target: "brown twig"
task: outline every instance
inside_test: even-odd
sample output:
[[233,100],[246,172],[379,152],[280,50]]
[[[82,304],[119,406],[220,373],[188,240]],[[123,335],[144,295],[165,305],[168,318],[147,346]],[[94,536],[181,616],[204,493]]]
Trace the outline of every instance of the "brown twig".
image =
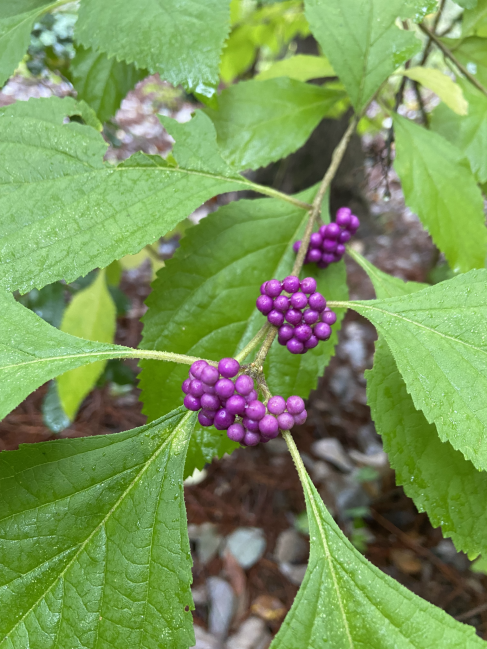
[[446,564],[428,549],[423,547],[398,528],[391,522],[376,511],[371,508],[370,512],[373,519],[392,534],[394,534],[403,544],[407,546],[419,555],[427,559],[452,583],[458,586],[463,590],[471,590],[478,598],[478,593],[475,588],[469,585],[467,581],[452,568]]
[[479,82],[477,78],[470,73],[464,65],[460,62],[446,45],[433,33],[423,24],[421,23],[417,25],[423,32],[431,38],[431,39],[443,53],[462,73],[477,89],[487,96],[487,89]]

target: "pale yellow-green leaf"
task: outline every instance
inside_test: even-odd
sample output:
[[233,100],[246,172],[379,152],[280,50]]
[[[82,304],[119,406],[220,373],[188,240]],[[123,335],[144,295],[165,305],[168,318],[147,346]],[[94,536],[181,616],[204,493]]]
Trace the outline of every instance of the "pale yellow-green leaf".
[[403,74],[409,78],[432,90],[444,103],[456,113],[460,115],[468,115],[468,103],[463,94],[462,88],[447,75],[436,69],[417,66],[404,70]]
[[[102,270],[90,286],[76,294],[65,312],[61,326],[61,330],[77,337],[97,342],[112,343],[114,338],[116,323],[116,307],[106,286],[105,270]],[[57,378],[59,395],[62,406],[68,416],[73,419],[82,401],[94,386],[104,369],[106,361],[99,361],[69,371]]]
[[121,258],[119,262],[124,270],[131,270],[139,267],[149,256],[149,252],[144,248],[137,253],[133,255],[127,255]]
[[306,81],[323,77],[328,77],[337,76],[328,60],[322,56],[316,56],[300,54],[287,59],[274,62],[269,68],[259,73],[255,78],[262,81],[268,79],[285,76],[300,81]]

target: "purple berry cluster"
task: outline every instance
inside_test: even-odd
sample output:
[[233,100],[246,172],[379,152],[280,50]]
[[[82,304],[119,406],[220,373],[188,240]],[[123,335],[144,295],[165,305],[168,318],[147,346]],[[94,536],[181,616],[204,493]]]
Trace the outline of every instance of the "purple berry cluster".
[[[260,290],[261,294],[256,302],[257,309],[265,316],[271,324],[279,328],[278,337],[278,342],[294,354],[303,354],[317,346],[320,340],[328,340],[331,335],[331,327],[336,321],[336,314],[326,306],[326,301],[323,295],[316,291],[317,285],[315,279],[310,277],[300,280],[295,276],[288,276],[281,282],[275,279],[269,280],[261,285]],[[283,290],[287,292],[290,296],[282,295]]]
[[[360,222],[357,216],[353,215],[350,209],[346,207],[338,208],[335,222],[320,227],[319,231],[311,235],[309,247],[305,258],[304,263],[317,263],[319,268],[326,268],[332,263],[339,262],[342,258],[345,252],[345,245],[356,232],[360,226]],[[296,241],[293,246],[293,250],[297,253],[301,245],[301,241]]]
[[266,407],[258,398],[253,379],[249,375],[242,374],[233,381],[241,368],[237,360],[230,358],[223,358],[218,365],[218,369],[203,360],[195,361],[191,366],[188,379],[183,382],[182,389],[185,394],[184,406],[191,411],[199,411],[198,416],[199,423],[204,427],[213,425],[219,430],[227,430],[227,434],[230,439],[245,446],[254,446],[261,442],[265,443],[278,436],[279,430],[289,430],[296,424],[303,424],[307,416],[304,402],[299,396],[290,396],[286,402],[282,396],[271,397]]

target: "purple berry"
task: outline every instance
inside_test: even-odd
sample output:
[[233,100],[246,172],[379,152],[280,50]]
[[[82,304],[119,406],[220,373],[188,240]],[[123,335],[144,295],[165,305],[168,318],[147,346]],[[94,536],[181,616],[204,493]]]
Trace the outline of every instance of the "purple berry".
[[277,417],[278,425],[281,430],[290,430],[294,425],[294,416],[287,412],[284,412]]
[[307,418],[307,412],[308,411],[304,410],[302,412],[295,415],[294,416],[294,420],[295,424],[299,425],[304,424]]
[[214,421],[214,425],[217,430],[225,430],[229,428],[229,426],[233,424],[235,420],[235,415],[231,414],[227,410],[222,408],[216,413]]
[[351,221],[351,210],[347,207],[342,207],[337,210],[335,221],[336,221],[336,224],[342,228],[347,228]]
[[339,255],[340,257],[344,255],[345,251],[346,250],[344,245],[342,244],[338,244],[336,249],[335,251],[335,255]]
[[227,378],[219,379],[215,385],[215,392],[218,397],[225,399],[227,399],[233,395],[235,387],[233,381]]
[[253,420],[259,421],[265,416],[266,412],[266,408],[264,404],[257,400],[255,400],[248,403],[245,413],[246,418]]
[[267,281],[265,291],[266,289],[266,295],[272,298],[277,296],[281,294],[282,290],[282,286],[281,282],[276,279],[272,279]]
[[284,313],[290,308],[289,298],[283,295],[280,295],[274,299],[273,308],[278,311]]
[[307,306],[308,300],[306,296],[303,292],[296,292],[291,296],[290,300],[291,304],[294,309],[302,309]]
[[255,420],[252,420],[247,417],[243,417],[242,423],[246,429],[252,432],[258,432],[259,428],[259,422]]
[[219,378],[219,373],[218,369],[212,366],[207,365],[203,370],[200,377],[202,382],[207,384],[211,386],[215,385]]
[[[295,241],[293,245],[293,250],[296,254],[298,252],[301,244],[301,240],[297,240],[299,241]],[[285,290],[287,290],[286,288]]]
[[219,398],[215,395],[211,394],[204,394],[201,398],[201,406],[203,409],[215,411],[219,409],[221,405]]
[[320,233],[316,232],[311,234],[310,241],[310,247],[313,248],[318,248],[321,246],[322,242],[322,237]]
[[286,342],[292,338],[294,334],[294,329],[291,325],[287,324],[283,324],[279,329],[279,337],[285,342]]
[[184,401],[184,405],[188,410],[195,411],[195,412],[199,410],[201,406],[201,402],[200,399],[189,394],[185,396]]
[[258,394],[256,390],[254,388],[245,398],[246,403],[250,403],[250,402],[258,399]]
[[213,424],[214,418],[207,417],[203,410],[198,413],[198,420],[201,426],[206,427],[212,426]]
[[235,377],[238,373],[240,366],[239,362],[232,358],[224,358],[219,361],[218,368],[220,374],[225,378],[229,379]]
[[266,437],[271,438],[277,436],[278,432],[278,423],[276,417],[270,414],[267,414],[260,420],[259,425],[259,429],[260,433]]
[[331,253],[335,252],[337,246],[337,242],[338,241],[325,238],[323,241],[322,250],[327,253]]
[[191,381],[188,395],[189,394],[195,397],[201,397],[204,393],[204,385],[201,380],[195,379]]
[[227,431],[227,435],[229,439],[235,442],[241,442],[244,438],[245,430],[242,424],[238,423],[235,423],[230,425]]
[[209,419],[213,422],[216,412],[217,411],[202,409],[201,412],[205,417]]
[[331,326],[336,322],[337,318],[336,313],[332,311],[325,311],[322,313],[321,320],[322,322],[327,324]]
[[320,312],[324,310],[326,306],[326,301],[324,297],[321,293],[317,292],[310,295],[308,299],[308,303],[311,308],[316,311]]
[[333,255],[333,262],[336,263],[341,261],[343,255],[339,254],[335,252]]
[[301,311],[300,311],[296,309],[289,309],[285,315],[285,318],[290,324],[295,325],[300,324],[302,320],[302,316]]
[[358,229],[360,225],[360,221],[357,216],[352,214],[351,217],[350,223],[348,227],[348,231],[353,235]]
[[243,444],[246,446],[254,446],[258,445],[261,440],[258,432],[253,432],[249,430],[247,430],[243,439]]
[[261,295],[265,295],[266,293],[265,294],[265,289],[267,282],[264,282],[260,287],[260,291]]
[[321,258],[321,250],[317,249],[318,248],[313,248],[308,252],[307,257],[307,262],[305,263],[317,263]]
[[245,396],[249,394],[254,388],[254,382],[252,378],[247,375],[242,375],[237,378],[235,383],[235,387],[237,391],[240,395]]
[[330,265],[325,261],[323,261],[323,257],[321,261],[317,263],[317,266],[321,269],[325,269]]
[[208,365],[206,361],[202,360],[198,360],[193,363],[190,368],[190,371],[193,376],[198,379],[201,379],[201,375],[203,371]]
[[320,340],[328,340],[331,335],[331,327],[327,324],[322,322],[316,324],[313,331],[314,335]]
[[305,404],[302,398],[298,396],[291,396],[286,400],[287,411],[294,416],[295,415],[301,413],[305,408]]
[[341,232],[340,226],[335,223],[330,223],[325,226],[325,234],[326,238],[333,240],[334,239],[336,240],[339,236]]
[[330,253],[324,253],[322,256],[322,261],[328,265],[335,262],[334,254]]
[[313,310],[309,309],[304,312],[303,317],[305,323],[309,325],[315,324],[319,319],[320,314],[318,313],[320,312]]
[[294,293],[299,290],[300,284],[299,278],[296,276],[291,275],[291,276],[286,277],[283,281],[283,287],[286,292],[290,293]]
[[344,244],[348,242],[351,238],[351,234],[348,230],[344,230],[339,236],[338,241],[340,244]]
[[286,403],[283,397],[277,395],[270,398],[267,405],[267,408],[270,413],[274,415],[279,415],[285,411]]
[[307,350],[315,348],[319,343],[319,342],[318,338],[314,335],[312,335],[304,344],[304,348]]
[[263,315],[267,315],[271,311],[273,307],[273,299],[266,295],[262,295],[257,298],[256,303],[257,308]]
[[227,399],[225,406],[225,409],[232,414],[239,415],[243,415],[245,411],[246,402],[245,398],[239,395],[234,395]]
[[294,335],[297,340],[303,343],[309,339],[313,333],[313,332],[310,326],[306,324],[301,324],[296,327],[294,331]]
[[267,318],[269,323],[277,327],[280,327],[284,322],[284,314],[274,309],[268,314]]
[[216,391],[214,386],[206,385],[208,384],[203,383],[203,390],[205,394],[209,394],[214,395],[216,394]]
[[190,385],[192,381],[189,378],[185,380],[182,385],[182,391],[185,393],[183,394],[187,394],[189,393]]
[[300,284],[301,286],[301,291],[306,294],[310,294],[316,292],[317,285],[315,279],[311,277],[306,277],[308,278],[303,279]]
[[304,346],[302,342],[293,337],[292,339],[287,342],[286,346],[289,352],[293,354],[300,354],[304,350]]

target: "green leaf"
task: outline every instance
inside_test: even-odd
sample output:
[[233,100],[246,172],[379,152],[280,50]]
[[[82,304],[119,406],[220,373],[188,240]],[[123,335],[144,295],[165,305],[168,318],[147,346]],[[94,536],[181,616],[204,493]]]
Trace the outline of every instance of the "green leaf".
[[420,43],[411,31],[401,30],[395,25],[397,18],[415,15],[419,6],[424,6],[424,2],[397,0],[377,0],[373,2],[358,2],[354,0],[305,0],[305,12],[312,31],[320,46],[344,85],[357,112],[361,111],[369,102],[380,86],[396,68],[414,55],[420,48]]
[[478,0],[455,0],[456,4],[466,9],[473,9],[477,4]]
[[119,107],[122,100],[135,85],[148,74],[146,70],[138,70],[135,66],[117,61],[115,57],[109,58],[103,53],[90,48],[76,47],[76,54],[70,65],[70,79],[76,89],[78,99],[84,99],[93,109],[102,123],[114,116]]
[[123,433],[25,445],[19,450],[0,454],[0,576],[1,592],[0,649],[89,647],[95,649],[118,649],[122,647],[157,649],[163,645],[185,649],[194,644],[191,590],[191,556],[187,534],[182,479],[185,456],[195,417],[180,409],[149,425]]
[[75,38],[85,46],[107,53],[110,59],[114,55],[119,59],[134,64],[139,68],[146,68],[153,73],[159,72],[161,77],[175,85],[181,84],[188,90],[211,96],[218,83],[218,71],[222,48],[229,31],[230,9],[228,0],[207,0],[201,3],[195,3],[190,0],[140,0],[135,4],[129,0],[112,0],[108,3],[97,0],[82,0],[75,30]]
[[52,0],[24,0],[15,2],[3,2],[0,6],[0,86],[2,86],[13,73],[26,53],[29,45],[32,27],[37,17],[53,4]]
[[312,79],[316,79],[324,77],[332,77],[336,74],[328,60],[325,57],[300,54],[288,58],[274,62],[270,67],[256,76],[255,79],[261,81],[274,78],[285,77],[304,82]]
[[470,73],[474,75],[483,86],[487,87],[487,51],[485,39],[480,37],[472,36],[459,41],[455,41],[450,39],[443,39],[447,46],[453,49],[455,57],[467,68]]
[[432,113],[431,128],[460,149],[467,157],[473,172],[481,184],[487,181],[487,160],[485,154],[487,143],[487,97],[467,81],[459,81],[469,105],[468,115],[462,118],[456,115],[444,105],[440,104]]
[[347,304],[372,322],[388,344],[416,408],[422,410],[429,423],[435,423],[441,440],[448,441],[480,470],[487,468],[487,441],[485,434],[487,415],[484,396],[487,389],[487,338],[485,334],[485,320],[487,316],[487,269],[470,272],[412,294],[390,299],[364,302],[354,302]]
[[462,36],[473,35],[485,38],[487,35],[487,0],[480,0],[473,6],[467,7],[463,14],[462,23]]
[[139,351],[116,345],[103,344],[80,339],[58,330],[50,325],[30,310],[15,301],[11,294],[0,291],[0,382],[2,386],[0,408],[0,420],[26,398],[25,397],[44,383],[58,375],[85,364],[111,358],[139,357]]
[[[255,307],[261,282],[274,277],[283,278],[290,272],[295,257],[291,246],[304,228],[308,212],[272,199],[241,200],[221,208],[188,231],[175,255],[158,274],[147,302],[148,310],[143,319],[144,325],[142,346],[147,349],[166,349],[188,353],[217,361],[226,356],[234,356],[243,349],[266,321]],[[337,340],[338,323],[334,328],[332,339],[304,355],[294,356],[275,342],[271,349],[265,370],[271,392],[285,396],[297,394],[306,398],[329,361]],[[154,419],[182,402],[181,382],[187,377],[187,369],[174,364],[143,361],[141,376],[142,398],[145,414]],[[186,476],[229,446],[225,433],[205,428],[198,432],[188,454]],[[318,277],[319,290],[329,299],[344,299],[337,297],[347,295],[345,270],[342,262],[318,273],[305,267],[304,274]],[[299,197],[311,199],[315,188]],[[195,445],[206,446],[200,453]],[[337,310],[340,320],[343,312]]]
[[234,85],[223,91],[219,97],[218,110],[205,109],[215,126],[219,146],[223,157],[238,169],[256,169],[287,155],[303,145],[323,117],[345,96],[340,90],[308,84],[284,77],[265,81],[251,80]]
[[460,85],[456,83],[446,74],[436,69],[419,66],[406,69],[402,74],[413,80],[418,82],[425,87],[431,90],[452,110],[459,115],[466,115],[469,111],[469,103],[465,98]]
[[58,279],[69,282],[97,267],[106,267],[111,261],[136,252],[167,232],[207,200],[222,192],[253,188],[253,184],[230,169],[219,156],[214,128],[209,118],[199,110],[191,122],[181,125],[174,120],[163,120],[177,141],[174,151],[179,167],[158,157],[137,153],[116,167],[102,161],[107,147],[100,133],[90,127],[76,122],[64,123],[66,115],[81,114],[82,108],[72,98],[60,99],[55,97],[47,99],[33,99],[0,109],[0,208],[3,218],[0,240],[0,287],[25,292],[34,287],[41,287]]
[[[77,293],[65,311],[61,326],[61,331],[83,339],[101,343],[113,343],[116,327],[116,307],[106,285],[105,271],[100,271],[95,281],[87,288]],[[104,370],[107,360],[103,360],[82,366],[63,374],[57,378],[58,389],[61,405],[68,417],[73,420],[81,403],[94,386]]]
[[447,442],[440,442],[435,425],[428,423],[422,412],[416,410],[387,344],[380,338],[376,346],[373,370],[366,372],[368,402],[377,431],[381,435],[391,466],[396,471],[396,483],[402,485],[407,495],[412,498],[418,510],[427,512],[433,526],[441,526],[443,535],[451,537],[457,549],[475,555],[487,551],[487,513],[484,505],[487,498],[487,473],[478,470]]
[[407,282],[382,271],[376,267],[364,257],[351,248],[347,248],[347,252],[363,269],[367,274],[373,285],[377,298],[381,299],[414,293],[428,287],[430,285],[412,281]]
[[435,243],[445,255],[453,270],[464,272],[474,268],[481,268],[485,264],[487,237],[482,195],[471,172],[469,164],[462,152],[439,135],[396,115],[394,119],[396,146],[396,157],[394,165],[401,181],[406,203],[420,218],[423,224],[429,231]]
[[305,577],[291,609],[271,645],[271,649],[294,649],[298,647],[320,649],[325,646],[335,649],[369,648],[380,649],[398,648],[430,649],[434,647],[457,649],[483,648],[486,644],[477,636],[473,627],[459,623],[438,608],[420,598],[367,561],[351,544],[341,531],[325,507],[317,491],[303,467],[300,472],[307,506],[310,534],[310,557]]

